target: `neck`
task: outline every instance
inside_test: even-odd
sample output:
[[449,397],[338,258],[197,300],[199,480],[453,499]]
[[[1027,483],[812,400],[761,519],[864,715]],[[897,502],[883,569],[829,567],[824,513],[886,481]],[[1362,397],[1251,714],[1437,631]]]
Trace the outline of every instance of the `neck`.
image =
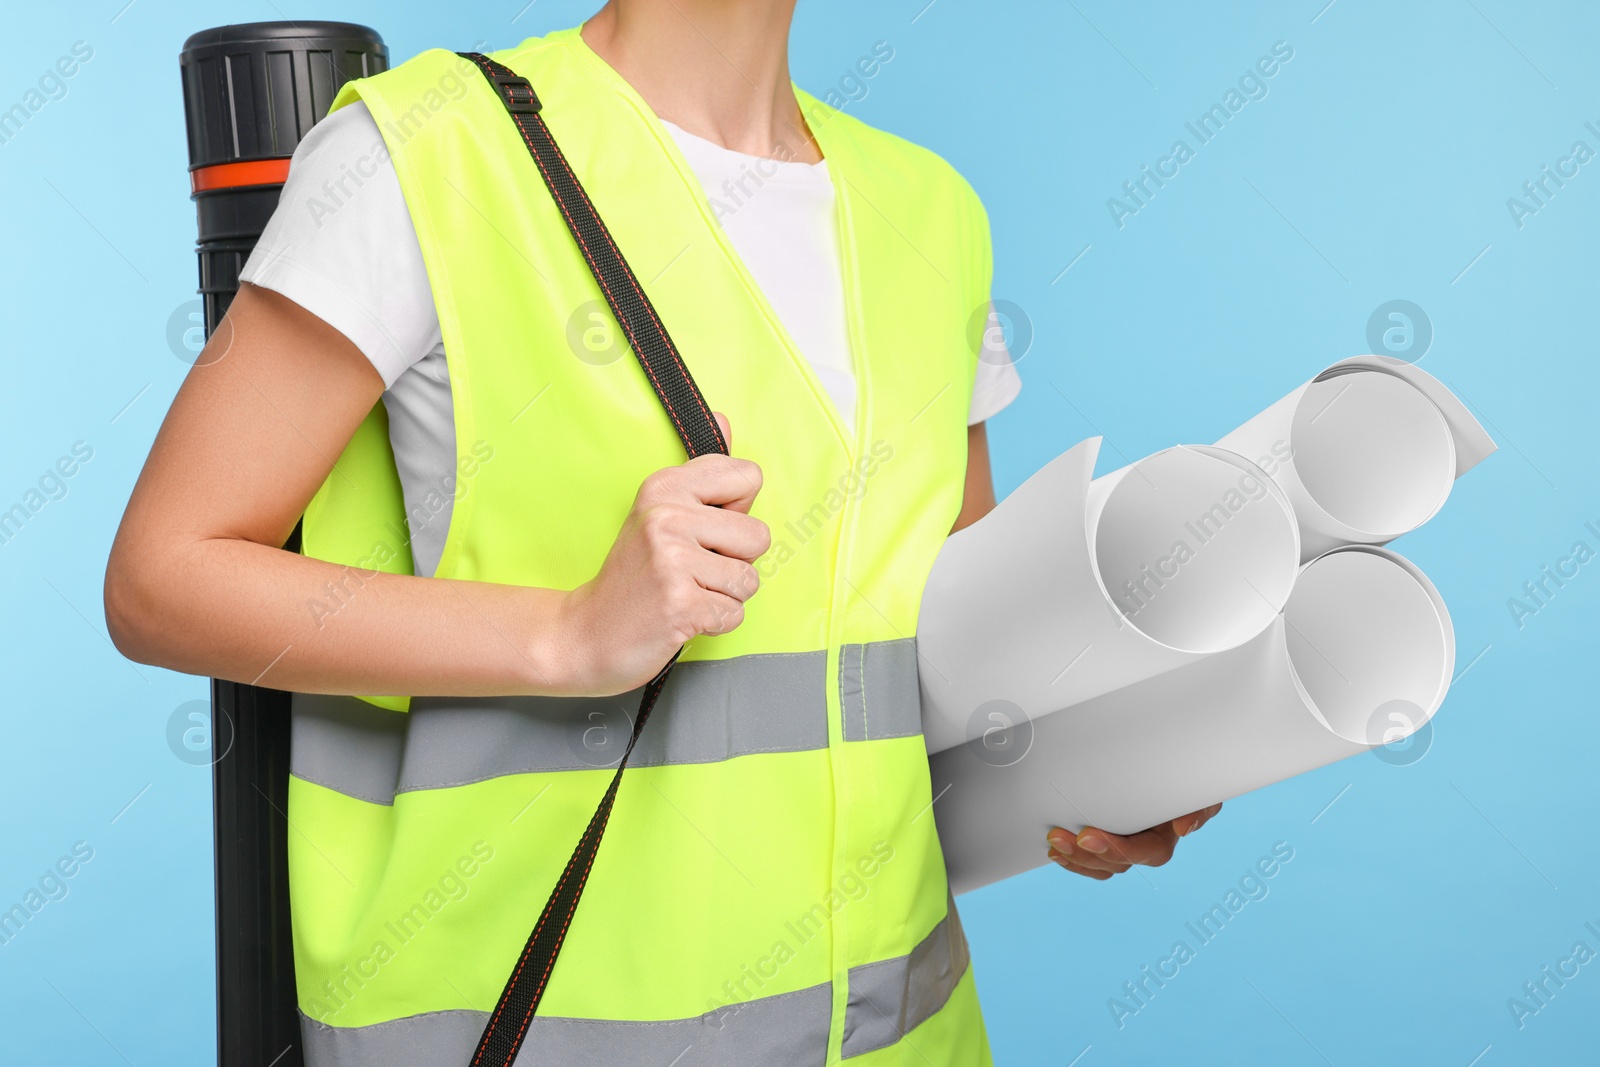
[[805,124],[791,86],[787,57],[788,34],[796,0],[611,0],[580,28],[584,42],[640,94],[656,115],[694,134],[741,153],[803,162],[818,162],[822,157]]

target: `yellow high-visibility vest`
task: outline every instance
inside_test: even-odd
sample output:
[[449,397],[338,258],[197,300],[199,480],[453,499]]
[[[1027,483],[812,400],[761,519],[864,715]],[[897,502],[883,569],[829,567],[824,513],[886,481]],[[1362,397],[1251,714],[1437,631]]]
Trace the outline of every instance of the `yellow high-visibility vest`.
[[[924,581],[963,501],[968,409],[991,273],[988,220],[971,187],[938,156],[796,92],[834,180],[851,350],[860,399],[847,426],[720,228],[696,176],[645,101],[570,28],[493,55],[533,83],[549,127],[599,209],[713,408],[729,414],[736,454],[761,464],[765,483],[752,512],[771,526],[773,547],[757,564],[763,583],[735,632],[691,640],[634,754],[588,885],[522,1057],[546,1064],[983,1064],[990,1058],[964,937],[947,887],[920,724],[914,628]],[[310,1064],[465,1064],[534,920],[595,806],[627,737],[637,693],[608,698],[295,695],[289,844],[296,975]],[[361,99],[381,129],[417,232],[448,352],[458,465],[449,530],[437,577],[570,589],[595,577],[645,476],[684,459],[679,440],[600,299],[599,291],[494,90],[468,61],[439,49],[341,90],[334,108]],[[382,405],[374,407],[304,515],[304,552],[363,572],[410,572],[406,517]]]

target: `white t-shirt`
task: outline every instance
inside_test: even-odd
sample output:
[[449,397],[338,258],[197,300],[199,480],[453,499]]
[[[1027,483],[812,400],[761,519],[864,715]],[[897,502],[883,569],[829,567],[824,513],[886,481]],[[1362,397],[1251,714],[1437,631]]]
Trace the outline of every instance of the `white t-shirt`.
[[[419,242],[380,132],[364,105],[357,101],[329,115],[309,132],[295,151],[279,203],[240,278],[279,292],[339,330],[370,360],[383,378],[391,442],[408,513],[432,516],[411,531],[415,574],[432,575],[441,555],[449,523],[456,457],[448,364]],[[834,217],[834,190],[826,163],[783,162],[735,152],[665,123],[708,195],[708,202],[735,249],[848,425],[853,423],[856,393],[845,315],[841,260]],[[1021,386],[992,312],[975,378],[969,425],[985,420],[1013,401]]]

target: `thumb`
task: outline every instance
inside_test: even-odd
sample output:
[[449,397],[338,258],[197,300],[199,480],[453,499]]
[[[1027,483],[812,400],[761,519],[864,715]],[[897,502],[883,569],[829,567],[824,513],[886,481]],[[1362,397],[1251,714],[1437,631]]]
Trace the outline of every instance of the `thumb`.
[[732,446],[731,425],[726,415],[720,412],[714,411],[713,414],[731,454]]

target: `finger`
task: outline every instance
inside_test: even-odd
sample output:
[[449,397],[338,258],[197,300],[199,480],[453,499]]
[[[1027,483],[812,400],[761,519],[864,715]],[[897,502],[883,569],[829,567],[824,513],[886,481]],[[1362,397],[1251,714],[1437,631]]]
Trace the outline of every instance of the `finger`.
[[697,634],[715,635],[729,632],[742,623],[744,616],[744,606],[741,601],[718,592],[707,590],[698,601],[694,612],[693,625]]
[[643,480],[637,496],[637,505],[646,508],[662,504],[704,504],[747,513],[762,485],[761,468],[753,462],[717,454],[709,454],[696,457],[676,466],[656,470]]
[[1168,824],[1130,835],[1116,835],[1090,826],[1078,835],[1075,843],[1080,850],[1108,859],[1130,864],[1161,866],[1171,858],[1177,839],[1176,831]]
[[751,516],[723,509],[700,507],[695,510],[689,534],[700,546],[711,552],[751,564],[771,547],[770,529],[764,522]]
[[1130,864],[1085,852],[1077,851],[1069,858],[1075,867],[1110,874],[1123,873],[1130,869]]
[[695,568],[695,580],[703,588],[741,602],[747,601],[759,589],[759,577],[754,567],[745,561],[707,552],[701,553]]
[[731,434],[731,424],[727,416],[723,413],[714,411],[713,416],[720,429],[721,433],[731,455],[733,445]]
[[1050,846],[1050,854],[1062,856],[1075,867],[1099,871],[1106,873],[1120,873],[1129,869],[1130,863],[1111,854],[1096,854],[1077,846],[1075,837],[1070,832],[1056,827],[1046,836]]
[[1223,803],[1219,802],[1206,808],[1178,818],[1172,821],[1172,827],[1179,837],[1185,836],[1200,828],[1220,811]]
[[1105,880],[1112,877],[1113,872],[1083,867],[1075,863],[1068,857],[1053,848],[1048,852],[1048,858],[1069,872],[1100,880]]
[[748,512],[763,484],[761,468],[752,461],[713,453],[691,459],[678,468],[691,476],[681,488],[697,502],[738,512]]
[[1091,870],[1107,875],[1124,873],[1130,869],[1130,865],[1112,863],[1085,854],[1081,854],[1072,861],[1074,869],[1085,870]]

